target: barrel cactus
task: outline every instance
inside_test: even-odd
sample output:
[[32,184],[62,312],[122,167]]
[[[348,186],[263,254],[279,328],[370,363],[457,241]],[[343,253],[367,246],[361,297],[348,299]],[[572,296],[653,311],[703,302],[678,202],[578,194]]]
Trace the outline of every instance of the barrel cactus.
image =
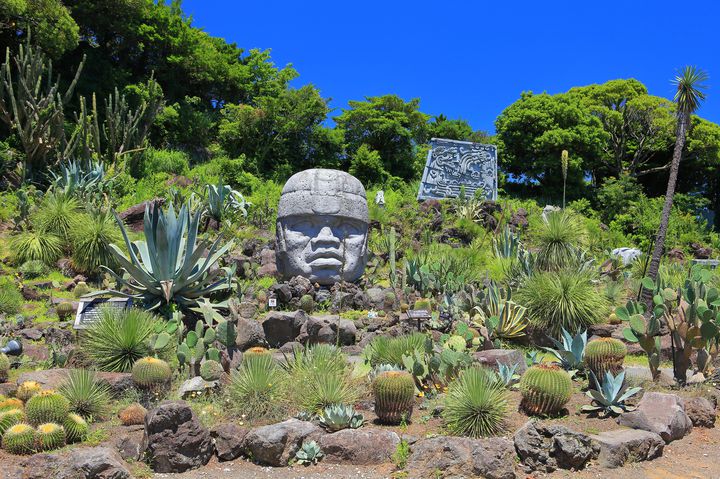
[[70,413],[63,423],[67,443],[83,442],[87,437],[89,430],[89,424],[79,415],[74,413]]
[[269,350],[263,347],[256,346],[258,347],[252,347],[243,352],[243,359],[248,360],[254,356],[267,356],[271,354]]
[[31,381],[25,381],[19,386],[15,395],[17,398],[26,403],[30,398],[38,393],[42,390],[42,386],[39,382],[30,380]]
[[11,454],[32,454],[35,449],[35,430],[29,424],[23,423],[19,423],[9,428],[4,434],[2,438],[2,447]]
[[9,371],[10,367],[10,361],[8,357],[4,353],[0,353],[0,383],[5,382],[8,380]]
[[145,357],[136,361],[132,369],[132,378],[134,383],[139,387],[145,389],[152,389],[166,385],[170,380],[172,375],[172,371],[168,363],[160,359],[152,357]]
[[568,401],[572,392],[572,382],[568,373],[556,365],[540,364],[529,368],[521,378],[519,386],[522,396],[521,407],[530,414],[545,415],[554,414],[561,410]]
[[7,430],[14,425],[22,422],[25,420],[25,416],[24,412],[20,409],[10,409],[0,413],[0,436]]
[[375,399],[375,412],[381,422],[388,424],[399,424],[404,418],[408,420],[412,413],[414,403],[415,389],[415,385],[414,380],[411,374],[405,371],[386,371],[378,375],[373,382],[372,388]]
[[315,308],[315,302],[312,296],[308,294],[304,294],[300,299],[299,305],[300,309],[309,314],[313,312]]
[[147,409],[138,403],[134,403],[119,412],[118,416],[121,422],[125,426],[136,425],[140,425],[144,424],[144,420],[147,413]]
[[65,431],[63,427],[54,423],[46,423],[38,426],[35,434],[36,444],[36,450],[41,451],[45,451],[57,449],[65,445]]
[[75,309],[72,303],[65,301],[58,304],[55,309],[57,315],[60,320],[64,320],[70,317],[75,313]]
[[75,297],[81,297],[90,293],[90,289],[86,283],[87,282],[81,281],[76,284],[76,285],[73,291]]
[[430,311],[431,309],[431,304],[429,299],[420,299],[415,301],[413,308],[415,310],[423,310]]
[[53,390],[45,390],[36,394],[29,399],[26,404],[25,409],[28,420],[32,425],[37,425],[47,423],[62,423],[70,411],[70,403],[66,398]]
[[200,368],[200,376],[206,381],[214,381],[219,380],[222,376],[224,372],[222,365],[218,362],[214,360],[207,360],[203,362]]
[[627,353],[627,348],[623,342],[614,338],[601,338],[590,341],[587,345],[585,353],[585,360],[588,367],[595,375],[601,382],[609,370],[615,376],[622,370],[624,359]]
[[24,405],[23,401],[17,398],[8,398],[0,401],[0,412],[12,409],[23,409]]

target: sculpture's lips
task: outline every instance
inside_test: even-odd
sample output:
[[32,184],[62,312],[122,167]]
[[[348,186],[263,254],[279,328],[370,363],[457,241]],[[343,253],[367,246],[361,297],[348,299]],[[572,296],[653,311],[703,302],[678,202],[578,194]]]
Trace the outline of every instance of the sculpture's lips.
[[331,258],[325,257],[321,257],[323,258],[318,258],[310,262],[309,265],[312,267],[337,267],[342,266],[342,261],[336,258],[332,257]]
[[343,258],[337,250],[324,249],[313,252],[308,258],[308,264],[312,267],[334,267],[341,266],[343,262]]

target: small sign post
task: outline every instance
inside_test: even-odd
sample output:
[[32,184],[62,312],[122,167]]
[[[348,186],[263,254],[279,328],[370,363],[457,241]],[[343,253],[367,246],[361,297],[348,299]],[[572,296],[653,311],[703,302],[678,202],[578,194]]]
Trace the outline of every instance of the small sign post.
[[421,331],[421,326],[422,320],[426,320],[431,318],[431,315],[429,311],[422,309],[416,310],[408,310],[407,313],[409,319],[416,319],[417,323],[418,331]]
[[80,330],[87,329],[100,318],[100,310],[105,307],[115,309],[126,309],[132,307],[132,299],[128,298],[123,298],[115,297],[113,298],[99,298],[81,299],[79,303],[73,327],[76,330]]

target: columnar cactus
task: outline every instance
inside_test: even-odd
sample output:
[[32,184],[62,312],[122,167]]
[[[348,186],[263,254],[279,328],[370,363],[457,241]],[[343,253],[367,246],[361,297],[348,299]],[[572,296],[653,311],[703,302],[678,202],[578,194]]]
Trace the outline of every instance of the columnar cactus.
[[609,371],[615,376],[622,370],[624,359],[627,353],[627,348],[623,342],[614,338],[599,338],[589,342],[586,348],[585,355],[585,362],[590,369],[601,382],[605,376],[605,372]]
[[381,422],[388,424],[399,424],[405,418],[406,420],[410,418],[413,409],[415,392],[415,383],[412,375],[405,371],[387,371],[378,375],[373,382],[372,388],[375,399],[375,412]]
[[37,425],[47,423],[62,423],[70,411],[70,405],[68,400],[63,396],[53,390],[46,390],[38,393],[31,397],[25,405],[25,409],[28,420],[32,425]]
[[0,413],[0,437],[8,429],[14,425],[24,421],[25,419],[25,415],[23,411],[19,409],[10,409]]
[[22,401],[26,402],[33,396],[38,393],[42,390],[42,386],[39,382],[35,381],[25,381],[21,383],[16,392],[15,396]]
[[539,364],[528,369],[521,379],[519,386],[522,396],[521,407],[530,414],[548,415],[556,413],[561,410],[570,398],[572,390],[572,382],[568,373],[556,365],[544,364]]
[[63,423],[67,443],[83,442],[87,437],[89,430],[88,423],[79,415],[74,413],[70,413]]
[[206,381],[214,381],[219,380],[224,372],[222,365],[218,362],[214,360],[207,360],[201,364],[200,371],[200,376]]
[[2,438],[2,447],[11,454],[32,454],[35,449],[35,430],[29,424],[23,423],[19,423],[9,428],[4,434]]
[[134,383],[139,387],[145,389],[152,389],[166,385],[170,380],[172,375],[172,371],[168,363],[160,359],[152,357],[144,357],[135,362],[132,369],[132,378]]
[[139,403],[135,403],[130,405],[121,411],[118,415],[121,422],[124,426],[136,425],[140,425],[144,424],[144,420],[148,410]]
[[65,445],[65,431],[63,427],[54,423],[46,423],[38,426],[35,434],[36,450],[41,451],[45,451],[57,449]]

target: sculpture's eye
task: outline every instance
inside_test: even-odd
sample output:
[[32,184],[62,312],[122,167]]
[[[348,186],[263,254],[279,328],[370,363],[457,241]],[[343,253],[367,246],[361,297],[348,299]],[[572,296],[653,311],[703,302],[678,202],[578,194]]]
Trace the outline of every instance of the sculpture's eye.
[[357,235],[362,233],[362,228],[360,225],[350,221],[345,221],[340,225],[340,229],[344,236],[350,236]]
[[309,218],[307,219],[299,219],[290,223],[288,226],[291,230],[298,232],[306,233],[310,233],[314,230],[315,226],[314,222]]

